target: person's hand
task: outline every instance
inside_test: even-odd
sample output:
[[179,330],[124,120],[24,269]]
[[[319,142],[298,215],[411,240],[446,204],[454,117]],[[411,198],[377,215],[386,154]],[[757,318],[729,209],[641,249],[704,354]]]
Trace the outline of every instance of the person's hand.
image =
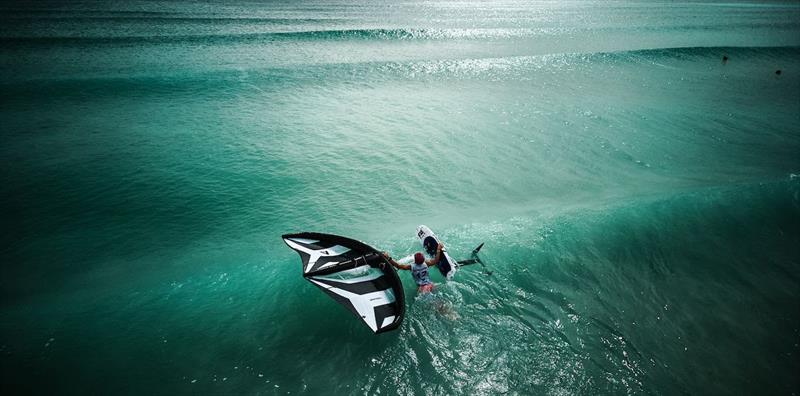
[[392,259],[391,258],[387,252],[382,252],[382,255],[388,260]]
[[444,246],[441,242],[437,247],[437,252],[439,252],[443,250],[444,250]]

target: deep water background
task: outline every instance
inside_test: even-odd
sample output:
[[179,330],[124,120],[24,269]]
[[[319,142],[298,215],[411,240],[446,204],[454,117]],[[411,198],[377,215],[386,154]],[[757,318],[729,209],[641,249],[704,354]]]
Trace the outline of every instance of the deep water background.
[[[389,2],[313,1],[291,2],[0,2],[0,276],[0,391],[4,394],[731,394],[797,394],[800,390],[800,49],[800,7],[797,3],[699,2]],[[408,313],[400,330],[378,336],[302,278],[298,256],[281,242],[283,232],[315,231],[342,234],[402,256],[419,249],[413,230],[421,223],[432,227],[457,257],[484,241],[483,258],[494,274],[487,277],[479,267],[465,267],[448,283],[436,273],[437,300],[417,299],[410,275],[403,274]]]

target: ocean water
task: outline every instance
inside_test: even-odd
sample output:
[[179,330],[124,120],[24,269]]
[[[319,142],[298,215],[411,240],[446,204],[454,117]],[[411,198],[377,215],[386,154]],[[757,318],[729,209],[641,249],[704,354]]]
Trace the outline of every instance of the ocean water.
[[[795,2],[415,1],[183,2],[159,1],[0,2],[0,266],[0,391],[4,394],[248,394],[422,395],[723,394],[795,395],[800,393],[800,76],[800,6]],[[299,257],[280,240],[283,233],[310,231],[344,234],[401,257],[420,249],[413,233],[419,223],[432,227],[458,258],[485,241],[482,257],[493,274],[465,266],[451,282],[434,273],[436,299],[417,298],[410,275],[402,273],[408,314],[399,330],[378,336],[302,278]]]

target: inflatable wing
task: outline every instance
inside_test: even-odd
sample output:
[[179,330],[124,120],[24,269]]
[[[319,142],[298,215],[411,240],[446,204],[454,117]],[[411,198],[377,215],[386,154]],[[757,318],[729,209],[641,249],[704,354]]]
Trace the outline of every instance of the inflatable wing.
[[402,323],[405,308],[402,284],[395,270],[378,251],[362,242],[335,235],[318,233],[283,234],[283,240],[289,247],[298,252],[302,260],[303,276],[358,317],[376,334],[396,329]]

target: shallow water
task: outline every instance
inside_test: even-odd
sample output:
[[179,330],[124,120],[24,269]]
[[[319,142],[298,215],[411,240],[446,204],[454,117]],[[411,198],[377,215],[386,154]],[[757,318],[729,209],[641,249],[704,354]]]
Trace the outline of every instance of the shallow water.
[[[800,299],[800,6],[794,3],[508,2],[420,2],[183,3],[159,2],[2,3],[0,15],[1,200],[3,211],[0,344],[3,388],[21,393],[446,394],[790,394],[800,392]],[[485,241],[482,256],[494,275],[486,276],[478,266],[464,267],[450,283],[434,273],[439,292],[433,301],[417,299],[410,275],[403,274],[408,313],[400,330],[377,336],[301,277],[299,258],[280,241],[284,232],[316,231],[343,234],[403,257],[419,248],[413,232],[420,223],[432,227],[457,257]]]

